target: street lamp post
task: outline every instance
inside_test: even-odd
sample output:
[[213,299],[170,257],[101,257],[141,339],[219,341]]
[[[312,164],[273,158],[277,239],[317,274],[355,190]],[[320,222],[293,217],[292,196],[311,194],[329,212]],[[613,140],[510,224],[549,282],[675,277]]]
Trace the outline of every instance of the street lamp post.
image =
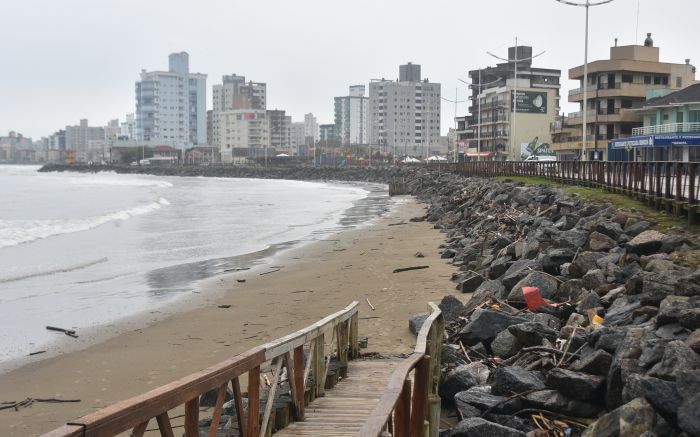
[[579,3],[566,0],[555,0],[561,3],[572,6],[576,6],[585,7],[585,28],[584,61],[584,74],[582,92],[583,90],[583,115],[581,159],[586,159],[587,123],[587,91],[588,83],[587,79],[588,71],[587,63],[588,47],[588,34],[589,8],[592,6],[597,6],[611,2],[614,0],[604,0],[596,2],[590,2],[590,0],[586,0],[585,3]]
[[456,116],[458,103],[463,103],[469,100],[458,100],[458,90],[459,89],[455,88],[455,100],[450,100],[446,98],[442,97],[441,98],[446,101],[454,104],[454,118],[453,116],[454,124],[454,139],[453,162],[457,163],[458,159],[459,150],[459,144],[457,136],[457,123]]
[[478,109],[477,114],[477,121],[476,125],[477,129],[477,160],[479,160],[481,149],[480,145],[481,135],[481,94],[484,87],[488,88],[489,87],[498,83],[503,78],[499,77],[495,79],[495,80],[485,84],[482,84],[482,70],[479,66],[478,73],[478,84],[471,84],[459,78],[458,80],[466,84],[470,88],[477,88]]

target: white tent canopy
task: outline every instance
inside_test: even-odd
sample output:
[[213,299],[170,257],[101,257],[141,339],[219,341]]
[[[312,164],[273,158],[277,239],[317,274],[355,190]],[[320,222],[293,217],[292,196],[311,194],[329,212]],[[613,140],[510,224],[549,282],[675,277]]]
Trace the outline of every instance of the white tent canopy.
[[443,157],[436,155],[432,156],[431,156],[426,159],[428,161],[447,161],[447,159]]
[[407,157],[401,162],[406,163],[416,163],[421,161],[415,158],[409,157]]
[[279,153],[281,154],[277,154],[276,157],[289,157],[289,155],[284,153]]

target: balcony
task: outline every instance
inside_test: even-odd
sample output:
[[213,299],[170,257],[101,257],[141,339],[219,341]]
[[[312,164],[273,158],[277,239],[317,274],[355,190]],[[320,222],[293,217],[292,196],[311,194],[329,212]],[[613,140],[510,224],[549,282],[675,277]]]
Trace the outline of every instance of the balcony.
[[[569,90],[569,96],[571,97],[577,95],[579,95],[583,93],[583,87],[573,89]],[[590,86],[586,87],[586,92],[596,91],[596,86],[594,85],[588,85]]]
[[632,133],[633,136],[640,135],[666,134],[670,133],[689,132],[700,132],[700,123],[696,122],[690,122],[688,123],[673,123],[660,125],[646,126],[637,128],[633,128]]

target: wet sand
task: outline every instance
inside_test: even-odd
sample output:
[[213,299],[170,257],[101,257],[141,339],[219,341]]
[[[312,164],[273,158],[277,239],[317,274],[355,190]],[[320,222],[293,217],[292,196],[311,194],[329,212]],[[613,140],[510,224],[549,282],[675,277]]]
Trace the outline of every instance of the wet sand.
[[[328,239],[286,251],[258,269],[215,278],[203,284],[196,302],[184,299],[178,305],[139,323],[131,322],[136,328],[121,328],[121,334],[83,349],[32,363],[0,376],[0,402],[36,398],[82,399],[79,403],[53,404],[35,404],[29,408],[0,411],[0,436],[28,436],[43,433],[90,412],[157,387],[231,357],[252,347],[302,328],[356,300],[360,301],[360,334],[370,337],[368,350],[389,353],[409,353],[416,339],[408,330],[408,315],[426,310],[427,301],[438,301],[446,294],[456,293],[449,279],[455,268],[439,258],[438,247],[444,236],[427,222],[411,223],[408,219],[424,214],[424,207],[407,198],[371,226],[338,234]],[[429,264],[429,269],[392,273],[394,268]],[[418,250],[424,254],[424,259],[413,256]],[[365,299],[370,300],[376,309],[371,309]]]

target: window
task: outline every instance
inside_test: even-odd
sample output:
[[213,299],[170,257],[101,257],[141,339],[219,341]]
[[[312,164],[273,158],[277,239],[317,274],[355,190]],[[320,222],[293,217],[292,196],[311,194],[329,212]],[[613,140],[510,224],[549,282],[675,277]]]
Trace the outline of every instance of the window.
[[644,84],[651,84],[652,81],[651,76],[644,76]]
[[677,88],[681,88],[682,86],[682,78],[680,77],[676,77],[676,86]]
[[622,82],[625,83],[632,83],[633,81],[633,75],[631,74],[624,74],[623,72],[622,77]]
[[626,108],[624,109],[632,108],[632,101],[628,99],[622,99],[621,102],[621,108]]
[[689,117],[688,122],[693,123],[699,123],[700,121],[700,110],[690,110],[689,112],[688,110]]

